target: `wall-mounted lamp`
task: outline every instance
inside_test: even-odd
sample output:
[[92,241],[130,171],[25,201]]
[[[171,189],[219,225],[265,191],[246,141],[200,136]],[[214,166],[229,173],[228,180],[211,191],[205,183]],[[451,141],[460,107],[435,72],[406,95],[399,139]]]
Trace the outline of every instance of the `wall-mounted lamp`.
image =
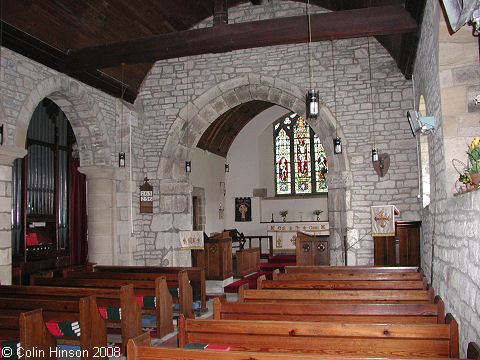
[[0,125],[0,145],[3,145],[3,137],[4,139],[3,135],[4,125],[2,125],[4,124]]
[[119,152],[119,167],[125,167],[125,153],[123,152]]
[[342,152],[342,146],[341,139],[337,136],[334,140],[334,154],[341,154]]
[[225,165],[225,172],[228,173],[229,171],[229,165],[227,162]]
[[185,171],[188,173],[192,172],[191,171],[191,161],[186,161],[185,164]]

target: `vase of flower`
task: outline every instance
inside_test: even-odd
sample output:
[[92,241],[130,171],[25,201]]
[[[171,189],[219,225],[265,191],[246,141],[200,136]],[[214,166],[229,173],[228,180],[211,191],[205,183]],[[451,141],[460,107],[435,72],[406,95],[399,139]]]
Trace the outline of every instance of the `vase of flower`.
[[469,168],[470,176],[471,180],[474,187],[478,187],[479,182],[478,175],[480,171],[480,137],[475,137],[468,149],[467,152],[470,164],[470,170]]
[[282,216],[283,222],[287,221],[286,220],[286,217],[288,213],[288,211],[287,210],[283,210],[278,213]]
[[320,214],[324,211],[320,210],[316,209],[317,210],[313,210],[313,214],[316,215],[316,220],[319,221],[319,218]]

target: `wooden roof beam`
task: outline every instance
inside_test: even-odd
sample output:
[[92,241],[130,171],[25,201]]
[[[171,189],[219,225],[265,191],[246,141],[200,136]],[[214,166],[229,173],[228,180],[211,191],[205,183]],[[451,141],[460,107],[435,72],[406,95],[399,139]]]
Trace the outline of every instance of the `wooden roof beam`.
[[[212,53],[226,52],[239,49],[308,42],[306,15],[300,16],[273,19],[242,23],[219,25],[214,27],[183,31],[92,47],[69,51],[65,67],[65,72],[72,73],[87,69],[98,69],[120,65],[122,62],[130,64],[156,61],[171,58]],[[339,11],[311,15],[312,41],[318,41],[413,32],[418,30],[417,23],[403,6],[383,6],[378,7]]]

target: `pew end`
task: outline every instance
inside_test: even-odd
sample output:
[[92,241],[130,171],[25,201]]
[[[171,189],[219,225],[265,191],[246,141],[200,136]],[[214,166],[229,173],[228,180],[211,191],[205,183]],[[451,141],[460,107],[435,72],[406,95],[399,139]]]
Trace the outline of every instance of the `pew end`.
[[[155,309],[156,320],[157,330],[157,337],[160,338],[174,331],[173,320],[173,302],[171,294],[169,292],[167,283],[165,275],[160,277],[156,278],[155,283],[156,308]],[[140,330],[141,328],[141,316],[140,318]]]
[[265,279],[266,281],[266,275],[264,274],[260,276],[259,276],[256,281],[257,281],[257,289],[262,289],[262,283]]
[[238,290],[238,299],[237,301],[241,303],[245,302],[245,291],[249,289],[248,284],[249,283],[245,283],[240,286]]
[[56,339],[48,330],[45,325],[41,309],[37,309],[30,311],[21,314],[19,319],[20,335],[20,343],[23,348],[24,352],[28,350],[36,350],[32,353],[43,354],[44,356],[37,358],[51,360],[56,359],[56,357],[50,354],[50,350],[56,349]]
[[452,358],[458,358],[459,356],[459,339],[458,324],[457,322],[451,313],[447,313],[446,317],[445,318],[445,323],[449,325],[450,325],[450,352],[449,356]]
[[79,298],[79,309],[80,317],[79,322],[81,331],[80,342],[81,349],[85,349],[89,355],[92,360],[97,348],[100,349],[107,346],[107,339],[106,322],[100,314],[96,300],[96,296],[95,295]]
[[179,310],[182,315],[183,313],[186,318],[196,318],[193,310],[193,288],[191,287],[187,271],[182,269],[178,274],[179,299]]
[[278,269],[274,269],[272,273],[272,279],[274,280],[278,280],[278,277],[280,273],[280,269],[276,268]]
[[139,346],[151,346],[151,342],[150,335],[148,332],[142,332],[142,333],[136,336],[129,339],[127,345],[127,360],[136,359],[138,355],[137,353],[138,347]]
[[436,304],[438,309],[437,312],[438,314],[437,323],[441,324],[445,323],[445,306],[443,301],[439,295],[436,295],[434,299],[434,303]]
[[[132,284],[128,284],[130,285],[125,285],[120,288],[120,301],[121,307],[122,317],[124,321],[121,321],[122,345],[122,352],[125,353],[125,351],[128,339],[135,337],[142,333],[142,312],[141,308],[137,302],[135,297],[134,288]],[[156,331],[159,331],[158,327]],[[158,317],[157,320],[158,323]]]

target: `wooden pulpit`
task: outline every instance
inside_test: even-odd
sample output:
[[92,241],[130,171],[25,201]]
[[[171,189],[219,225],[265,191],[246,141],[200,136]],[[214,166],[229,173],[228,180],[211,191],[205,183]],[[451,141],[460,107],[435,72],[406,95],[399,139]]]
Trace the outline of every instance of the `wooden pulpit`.
[[374,265],[401,266],[420,266],[420,221],[399,221],[395,223],[395,236],[374,236]]

